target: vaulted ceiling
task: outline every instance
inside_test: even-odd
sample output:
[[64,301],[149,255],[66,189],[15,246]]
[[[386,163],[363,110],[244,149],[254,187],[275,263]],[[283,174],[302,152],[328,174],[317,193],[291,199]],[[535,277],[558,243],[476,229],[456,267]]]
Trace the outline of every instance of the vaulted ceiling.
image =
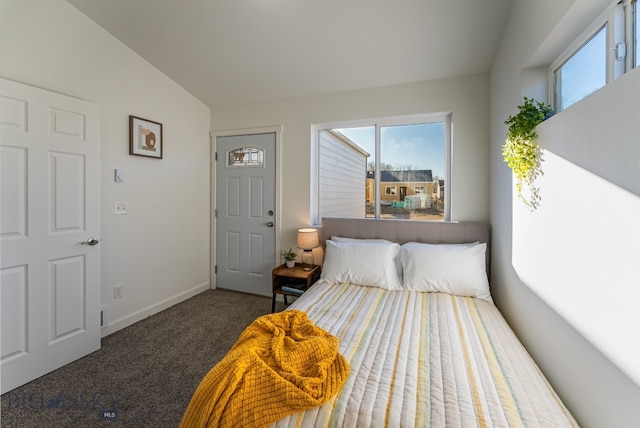
[[384,86],[486,72],[490,70],[513,0],[107,0],[66,0],[79,10],[213,109],[243,104]]

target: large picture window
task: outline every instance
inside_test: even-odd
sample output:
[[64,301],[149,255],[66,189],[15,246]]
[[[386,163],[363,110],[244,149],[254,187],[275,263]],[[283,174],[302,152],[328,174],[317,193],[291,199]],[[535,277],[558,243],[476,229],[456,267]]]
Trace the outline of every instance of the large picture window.
[[417,220],[449,220],[449,202],[448,191],[451,145],[450,114],[435,114],[351,122],[345,122],[317,125],[313,126],[315,163],[312,179],[314,190],[312,198],[312,215],[314,224],[319,224],[322,217],[389,218],[401,218]]

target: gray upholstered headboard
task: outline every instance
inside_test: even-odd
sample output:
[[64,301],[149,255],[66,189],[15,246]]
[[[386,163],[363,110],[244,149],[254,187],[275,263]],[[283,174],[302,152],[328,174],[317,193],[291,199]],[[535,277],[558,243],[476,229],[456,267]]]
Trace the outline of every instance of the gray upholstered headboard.
[[487,243],[486,259],[487,263],[487,273],[489,272],[490,254],[490,227],[488,223],[478,222],[446,222],[426,221],[370,219],[340,218],[322,218],[322,227],[319,231],[320,239],[323,246],[325,240],[333,236],[339,236],[355,238],[371,238],[385,239],[402,244],[406,242],[419,242],[435,244],[449,243],[454,244],[476,242]]

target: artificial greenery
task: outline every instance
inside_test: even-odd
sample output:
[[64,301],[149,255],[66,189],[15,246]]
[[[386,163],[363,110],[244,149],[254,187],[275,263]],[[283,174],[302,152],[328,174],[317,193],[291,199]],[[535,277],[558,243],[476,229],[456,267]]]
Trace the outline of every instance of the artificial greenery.
[[296,260],[298,256],[296,252],[292,251],[291,247],[289,250],[285,250],[281,251],[281,256],[284,261],[294,261]]
[[[502,150],[503,159],[513,171],[516,177],[516,186],[519,198],[532,210],[538,208],[541,200],[539,190],[534,184],[538,176],[542,175],[541,164],[541,151],[536,141],[537,137],[535,127],[553,114],[550,106],[534,99],[525,97],[524,104],[518,107],[519,113],[509,117],[505,122],[508,127],[507,138]],[[528,193],[525,197],[525,188]]]

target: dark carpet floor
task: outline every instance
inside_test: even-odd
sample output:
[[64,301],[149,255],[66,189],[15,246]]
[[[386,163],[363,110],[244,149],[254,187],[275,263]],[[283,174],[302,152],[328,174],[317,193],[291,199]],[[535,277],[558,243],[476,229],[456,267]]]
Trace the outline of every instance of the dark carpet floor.
[[[207,291],[104,338],[100,350],[3,395],[1,399],[0,426],[8,427],[177,427],[192,395],[202,378],[226,353],[238,338],[239,334],[257,317],[270,312],[271,306],[270,298],[249,295],[219,289]],[[283,309],[283,304],[279,302],[276,310]]]

